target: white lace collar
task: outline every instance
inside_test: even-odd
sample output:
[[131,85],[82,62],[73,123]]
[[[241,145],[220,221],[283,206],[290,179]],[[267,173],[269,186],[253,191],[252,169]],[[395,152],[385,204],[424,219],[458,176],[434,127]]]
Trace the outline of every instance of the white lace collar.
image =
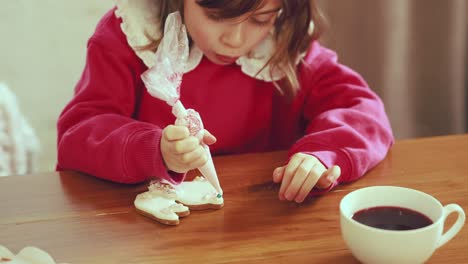
[[[152,38],[156,40],[161,38],[160,25],[160,21],[157,17],[158,9],[156,0],[114,0],[117,8],[115,12],[115,16],[122,19],[121,28],[127,39],[128,43],[135,53],[144,63],[149,69],[155,64],[155,52],[148,50],[141,50],[136,48],[149,44]],[[235,63],[241,67],[242,72],[251,77],[268,82],[280,80],[284,77],[284,73],[280,71],[273,71],[270,76],[270,67],[268,66],[258,73],[270,58],[275,50],[275,42],[272,34],[271,34],[261,43],[247,56],[240,57]],[[196,68],[202,59],[203,54],[199,48],[194,44],[190,51],[186,72],[188,72]],[[309,33],[313,30],[313,23],[311,22]],[[297,61],[298,64],[305,53]]]

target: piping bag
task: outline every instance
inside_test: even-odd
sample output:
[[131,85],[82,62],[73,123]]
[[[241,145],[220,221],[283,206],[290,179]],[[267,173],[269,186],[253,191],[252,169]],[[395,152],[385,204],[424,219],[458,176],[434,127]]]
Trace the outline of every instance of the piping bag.
[[210,151],[208,146],[202,142],[204,131],[203,124],[199,113],[192,109],[186,109],[180,100],[180,86],[182,81],[182,77],[185,72],[189,55],[189,44],[185,26],[183,25],[179,12],[175,12],[168,15],[165,23],[164,36],[161,40],[155,55],[155,64],[141,75],[141,77],[148,91],[152,96],[162,100],[172,107],[172,113],[176,118],[175,125],[185,126],[189,129],[190,135],[198,138],[208,155],[208,160],[205,165],[198,169],[216,190],[218,197],[222,197],[223,191],[220,186],[219,182]]

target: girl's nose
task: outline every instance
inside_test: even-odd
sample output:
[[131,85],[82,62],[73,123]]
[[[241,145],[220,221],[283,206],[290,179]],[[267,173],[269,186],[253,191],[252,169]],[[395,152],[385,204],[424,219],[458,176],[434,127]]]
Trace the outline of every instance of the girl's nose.
[[237,24],[232,25],[226,30],[224,32],[221,37],[221,43],[230,48],[240,48],[244,42],[244,32],[243,24],[245,23],[235,23]]

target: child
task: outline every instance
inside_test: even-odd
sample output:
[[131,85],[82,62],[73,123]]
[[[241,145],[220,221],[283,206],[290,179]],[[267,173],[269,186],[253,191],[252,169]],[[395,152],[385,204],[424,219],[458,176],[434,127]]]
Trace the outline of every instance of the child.
[[186,27],[190,42],[190,53],[180,89],[181,100],[187,108],[192,108],[199,112],[206,129],[202,142],[210,146],[213,155],[280,150],[288,148],[289,154],[284,166],[275,169],[272,173],[273,180],[281,184],[278,198],[300,203],[310,194],[323,194],[341,183],[356,180],[383,159],[393,142],[392,132],[382,102],[359,75],[337,62],[336,54],[317,43],[320,32],[320,18],[315,1],[295,0],[151,0],[125,1],[117,1],[117,7],[103,17],[89,41],[86,65],[82,76],[75,89],[75,96],[63,111],[58,121],[58,170],[76,170],[108,180],[125,183],[138,183],[153,177],[159,177],[176,184],[182,181],[186,172],[205,164],[208,158],[199,140],[189,135],[187,127],[175,126],[170,106],[149,94],[140,76],[155,65],[154,54],[163,36],[165,22],[170,14],[180,14]]

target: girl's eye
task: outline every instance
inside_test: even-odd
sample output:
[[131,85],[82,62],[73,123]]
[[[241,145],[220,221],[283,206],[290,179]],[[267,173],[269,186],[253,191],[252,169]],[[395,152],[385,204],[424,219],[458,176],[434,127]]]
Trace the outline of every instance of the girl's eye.
[[207,17],[208,18],[213,21],[218,22],[220,22],[224,20],[225,19],[217,15],[210,12],[207,12],[205,13]]
[[[272,17],[270,17],[266,19],[263,16],[262,19],[261,19],[257,17],[253,16],[249,18],[249,21],[255,25],[260,26],[266,26],[270,24],[272,19]],[[222,22],[227,20],[227,19],[222,17],[215,13],[211,12],[205,12],[206,17],[211,20],[217,22]]]
[[252,16],[251,20],[253,24],[260,26],[265,26],[270,24],[271,20],[272,19],[262,20],[257,19],[253,17]]

